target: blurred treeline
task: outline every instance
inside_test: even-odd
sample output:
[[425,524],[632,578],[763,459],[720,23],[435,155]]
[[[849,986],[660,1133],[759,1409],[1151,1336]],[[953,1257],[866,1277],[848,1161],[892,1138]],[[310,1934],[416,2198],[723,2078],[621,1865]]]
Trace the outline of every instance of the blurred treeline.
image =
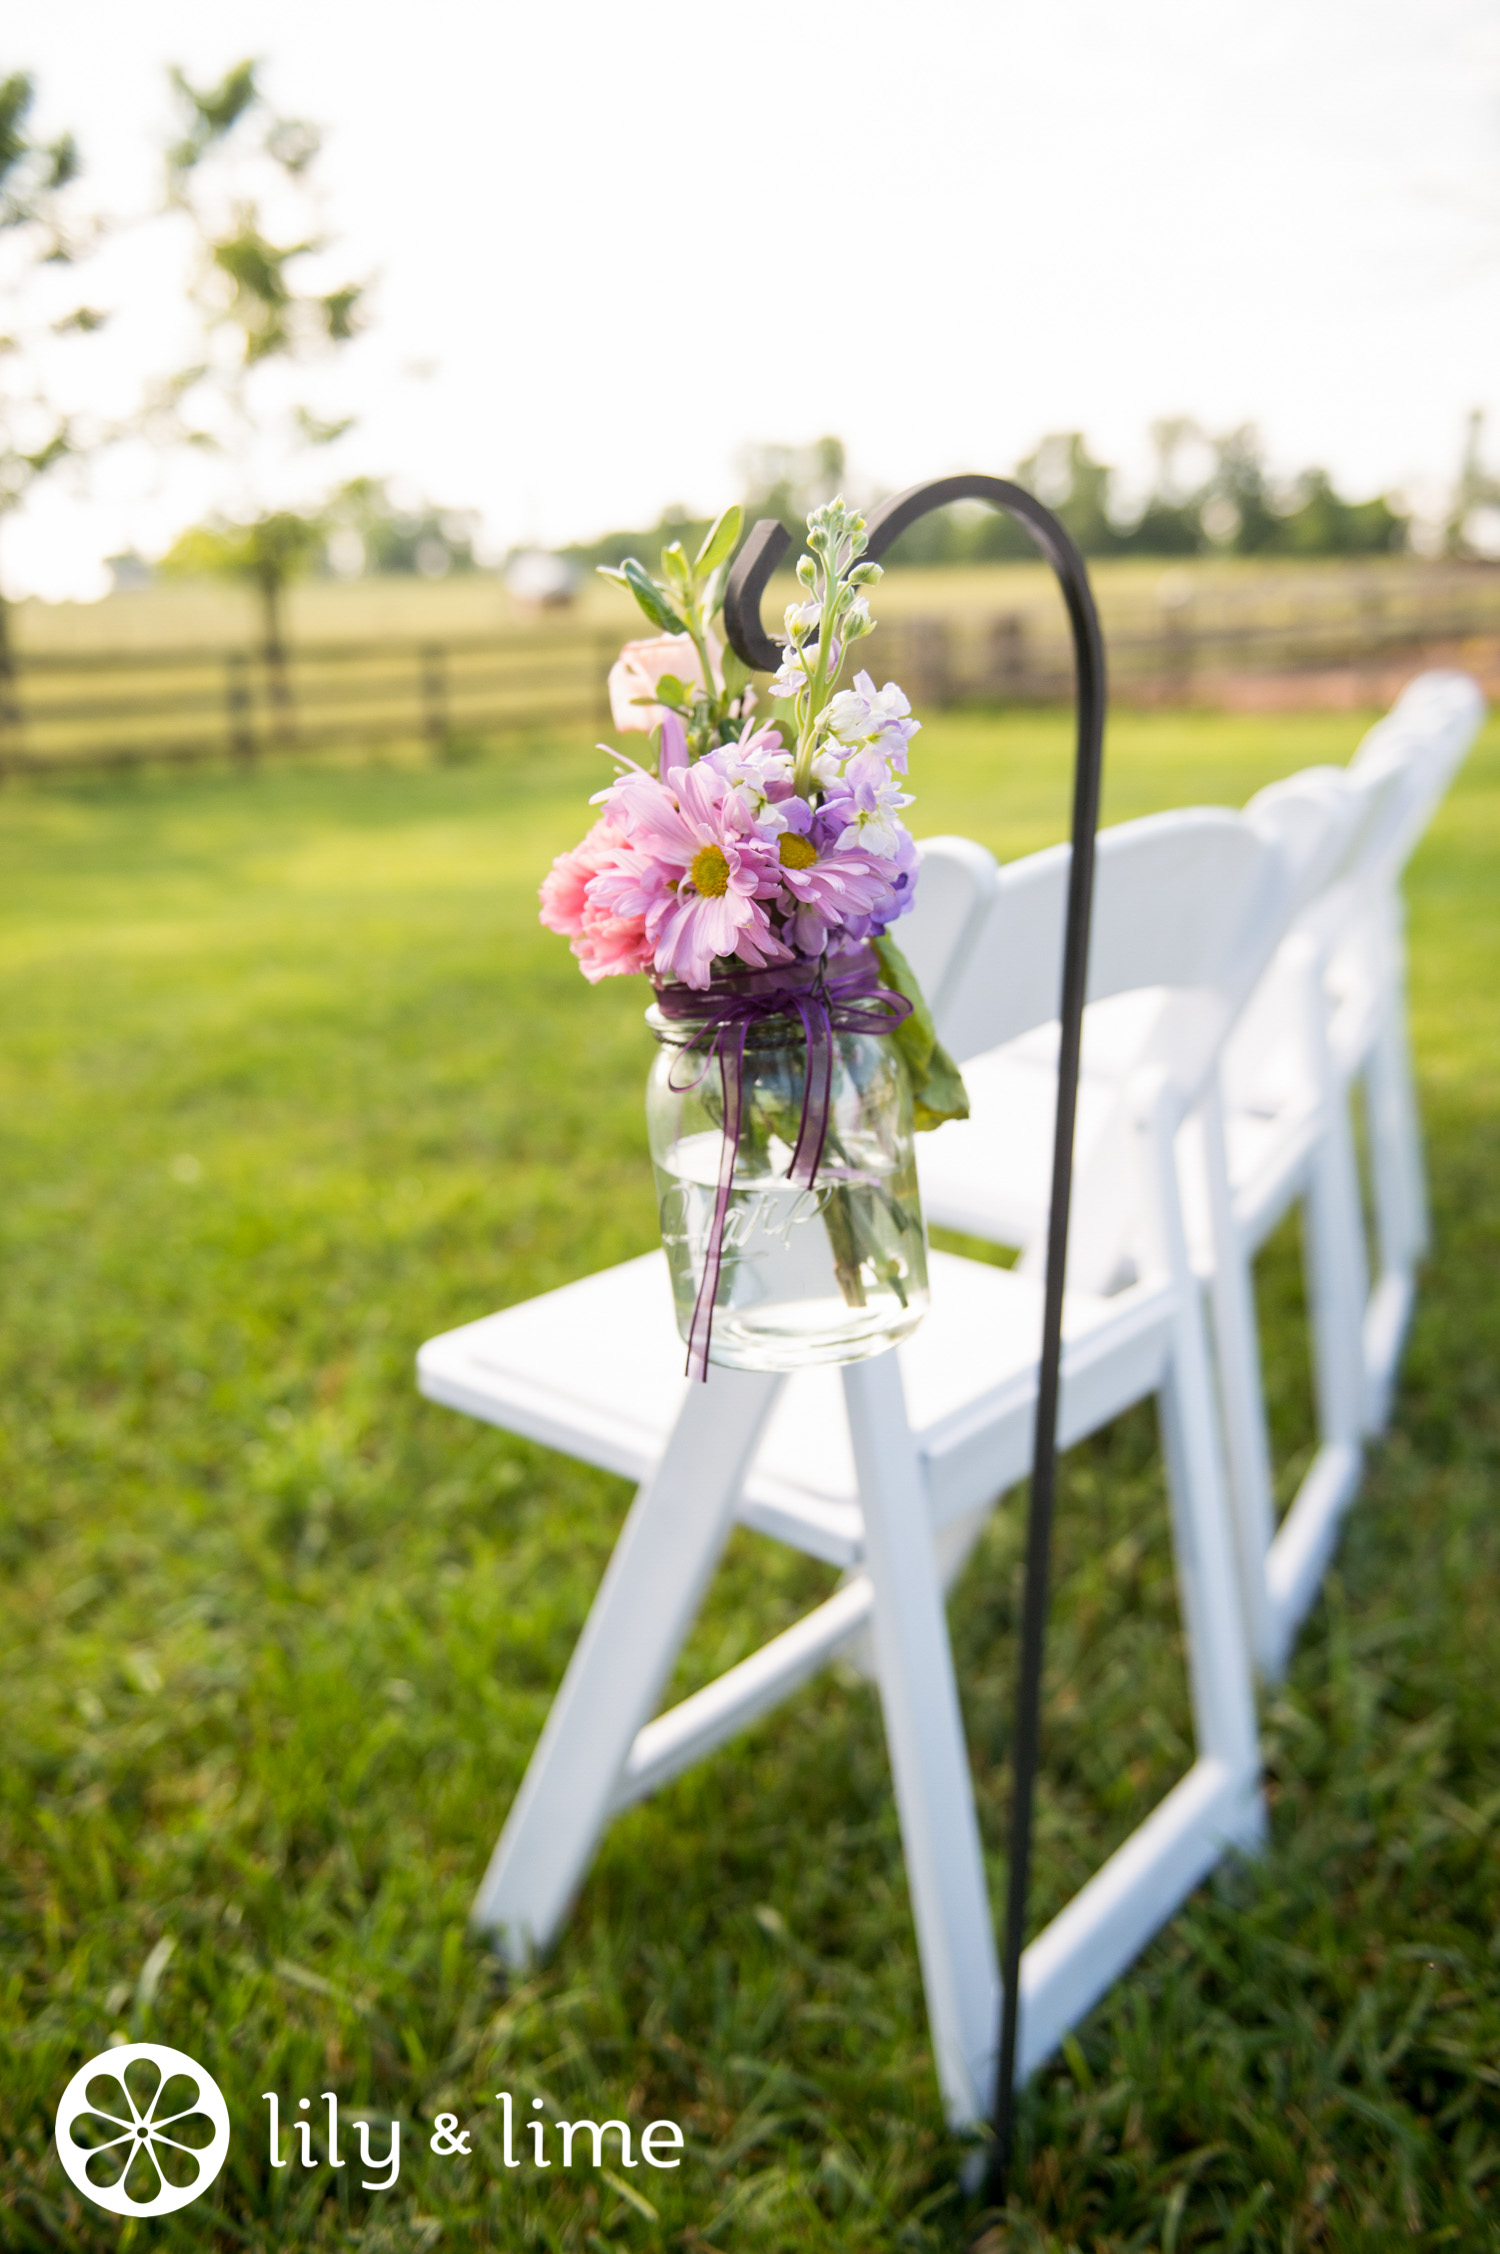
[[[1412,516],[1398,495],[1351,501],[1339,493],[1325,470],[1312,466],[1288,480],[1274,480],[1253,424],[1214,436],[1181,416],[1152,426],[1155,474],[1146,492],[1131,495],[1114,467],[1095,458],[1082,432],[1049,433],[1013,468],[1014,479],[1055,509],[1086,555],[1186,557],[1205,555],[1355,556],[1400,552],[1411,546]],[[825,437],[807,448],[761,447],[748,451],[742,464],[747,515],[778,517],[795,536],[803,529],[807,511],[846,486],[846,453],[838,437]],[[959,505],[928,517],[908,532],[892,551],[892,560],[911,565],[954,565],[1033,557],[1030,539],[1015,521],[981,505]],[[700,535],[706,524],[680,509],[666,511],[656,528],[611,533],[561,551],[579,567],[611,562],[663,540]]]

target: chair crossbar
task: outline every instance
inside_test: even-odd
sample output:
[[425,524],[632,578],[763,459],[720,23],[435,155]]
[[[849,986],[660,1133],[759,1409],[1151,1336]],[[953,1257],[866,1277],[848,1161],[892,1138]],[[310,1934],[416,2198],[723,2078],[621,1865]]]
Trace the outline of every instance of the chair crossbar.
[[1255,1775],[1214,1755],[1201,1755],[1161,1802],[1024,1951],[1021,1967],[1022,2008],[1017,2080],[1024,2080],[1056,2052],[1062,2041],[1140,1953],[1165,1920],[1231,1850],[1254,1854],[1266,1836],[1264,1810]]
[[791,1628],[641,1729],[634,1741],[611,1808],[616,1813],[638,1802],[761,1718],[824,1667],[868,1627],[873,1609],[873,1587],[867,1576],[860,1574]]

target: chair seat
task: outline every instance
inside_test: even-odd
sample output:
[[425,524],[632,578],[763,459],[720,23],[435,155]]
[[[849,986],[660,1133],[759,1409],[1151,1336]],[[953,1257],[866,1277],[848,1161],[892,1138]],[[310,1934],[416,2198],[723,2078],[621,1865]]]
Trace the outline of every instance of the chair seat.
[[[442,1335],[424,1344],[418,1356],[418,1386],[431,1399],[641,1482],[655,1468],[688,1391],[664,1256],[657,1251]],[[898,1349],[910,1420],[923,1463],[935,1528],[980,1508],[1026,1475],[1030,1466],[1042,1300],[1037,1281],[983,1263],[932,1253],[933,1309],[916,1333]],[[864,1536],[839,1371],[833,1367],[798,1372],[782,1389],[738,1511],[742,1522],[842,1567],[859,1563]],[[1071,1445],[1154,1388],[1166,1355],[1171,1289],[1152,1280],[1107,1299],[1071,1292],[1065,1304],[1060,1439]]]
[[[1002,1244],[1025,1245],[1036,1242],[1045,1228],[1050,1191],[1056,1068],[1040,1043],[1017,1043],[967,1062],[963,1068],[972,1114],[921,1138],[917,1151],[924,1209],[931,1222]],[[1290,1044],[1260,1077],[1253,1102],[1230,1110],[1224,1125],[1235,1223],[1247,1245],[1257,1248],[1303,1190],[1323,1118],[1316,1093],[1296,1065]],[[1080,1081],[1075,1142],[1075,1176],[1082,1180],[1118,1122],[1118,1089],[1103,1074]],[[1200,1275],[1211,1272],[1213,1258],[1206,1192],[1198,1165],[1192,1165],[1184,1178],[1184,1215],[1194,1267]],[[995,1164],[996,1148],[1004,1148],[1004,1167]]]
[[[918,1167],[924,1209],[930,1221],[1004,1244],[1025,1246],[1045,1228],[1050,1192],[1056,1101],[1055,1057],[1015,1044],[965,1062],[963,1074],[972,1116],[950,1122],[918,1139]],[[1116,1090],[1103,1075],[1080,1081],[1075,1136],[1075,1172],[1081,1176],[1115,1114]],[[996,1148],[1004,1149],[1004,1166],[996,1166]],[[1003,1121],[1003,1139],[995,1130]]]

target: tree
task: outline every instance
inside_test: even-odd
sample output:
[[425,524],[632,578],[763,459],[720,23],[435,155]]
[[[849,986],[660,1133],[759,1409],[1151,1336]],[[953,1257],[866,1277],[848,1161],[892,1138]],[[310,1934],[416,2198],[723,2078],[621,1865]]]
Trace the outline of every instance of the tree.
[[244,60],[211,88],[195,88],[180,70],[171,74],[184,129],[166,153],[168,204],[189,222],[197,255],[192,297],[202,327],[203,357],[170,380],[159,403],[158,426],[191,446],[216,450],[231,464],[233,489],[228,508],[182,536],[163,563],[168,570],[216,571],[251,586],[259,600],[268,684],[284,737],[293,728],[284,614],[287,586],[322,555],[327,527],[320,507],[290,498],[302,457],[330,445],[352,426],[349,418],[320,415],[304,400],[291,399],[288,371],[316,363],[352,340],[362,326],[364,285],[346,280],[303,286],[310,266],[315,274],[329,247],[313,223],[312,172],[321,144],[314,126],[276,114],[258,87],[256,63]]
[[809,512],[827,503],[845,487],[846,455],[842,440],[830,434],[805,447],[758,445],[745,449],[740,461],[746,489],[743,506],[746,520],[752,523],[763,518],[778,518],[799,542],[804,536]]
[[1291,506],[1283,509],[1274,546],[1289,553],[1311,555],[1391,553],[1406,547],[1410,521],[1383,495],[1364,502],[1349,502],[1336,492],[1327,471],[1314,466],[1301,473],[1292,488]]
[[1188,556],[1199,552],[1206,545],[1201,519],[1202,495],[1188,486],[1179,467],[1184,450],[1203,442],[1203,435],[1193,418],[1179,415],[1154,420],[1149,431],[1156,460],[1154,484],[1138,520],[1121,533],[1120,546],[1127,552],[1148,555]]
[[1114,472],[1093,458],[1082,433],[1072,431],[1050,434],[1042,439],[1033,453],[1017,464],[1016,477],[1020,483],[1054,509],[1084,554],[1098,555],[1110,553],[1120,544],[1107,506]]
[[345,577],[360,573],[416,575],[432,579],[476,569],[474,547],[480,528],[477,512],[440,508],[426,500],[403,501],[392,493],[390,481],[359,475],[343,484],[331,499],[323,515],[327,530],[326,553],[330,567]]
[[1271,505],[1261,439],[1254,425],[1247,423],[1211,440],[1216,464],[1201,499],[1200,518],[1209,541],[1220,548],[1248,556],[1276,546],[1280,522]]
[[[103,425],[59,404],[64,362],[75,344],[98,331],[107,317],[67,288],[65,270],[87,255],[98,232],[75,212],[73,190],[81,169],[72,135],[45,142],[34,138],[29,121],[36,91],[30,76],[17,72],[0,81],[0,295],[6,307],[6,333],[0,336],[0,533],[43,478],[80,459],[108,435]],[[4,589],[0,583],[0,732],[18,723],[14,656]]]

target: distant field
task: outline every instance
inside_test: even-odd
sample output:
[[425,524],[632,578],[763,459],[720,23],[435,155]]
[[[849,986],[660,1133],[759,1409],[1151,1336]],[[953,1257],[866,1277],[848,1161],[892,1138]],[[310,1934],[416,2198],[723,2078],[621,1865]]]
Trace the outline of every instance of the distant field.
[[[539,615],[514,603],[497,574],[475,573],[434,581],[406,578],[311,582],[293,589],[288,602],[292,636],[305,641],[366,640],[394,634],[417,641],[477,635],[527,636],[587,629],[634,631],[640,613],[616,588],[592,575],[567,611]],[[66,654],[118,649],[251,646],[259,633],[251,595],[219,584],[167,583],[85,604],[24,603],[16,607],[16,637],[22,654]],[[1252,595],[1294,601],[1311,590],[1344,589],[1352,600],[1376,590],[1395,603],[1431,582],[1435,566],[1413,557],[1358,560],[1102,559],[1089,566],[1105,618],[1187,596],[1209,602]],[[980,616],[1056,604],[1052,574],[1044,565],[1018,563],[947,569],[891,568],[878,593],[877,616]],[[789,574],[773,585],[765,604],[768,623],[776,618],[795,585]]]

